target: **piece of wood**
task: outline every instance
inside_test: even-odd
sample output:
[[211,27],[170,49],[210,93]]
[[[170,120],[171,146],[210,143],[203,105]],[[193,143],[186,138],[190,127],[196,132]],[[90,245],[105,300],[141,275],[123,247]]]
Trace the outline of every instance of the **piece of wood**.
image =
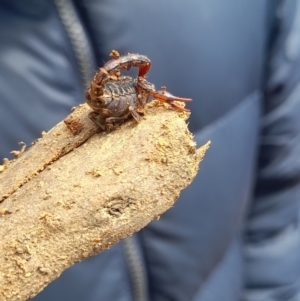
[[173,205],[182,190],[191,183],[197,172],[199,163],[208,147],[208,143],[197,151],[192,136],[189,132],[185,121],[189,115],[185,113],[178,113],[165,105],[149,104],[144,119],[138,125],[132,119],[111,133],[96,133],[97,129],[87,116],[90,109],[85,105],[79,106],[65,121],[60,123],[40,139],[28,150],[23,153],[14,152],[17,157],[11,164],[6,163],[0,170],[0,214],[0,300],[25,300],[34,296],[70,266],[100,252],[142,228]]

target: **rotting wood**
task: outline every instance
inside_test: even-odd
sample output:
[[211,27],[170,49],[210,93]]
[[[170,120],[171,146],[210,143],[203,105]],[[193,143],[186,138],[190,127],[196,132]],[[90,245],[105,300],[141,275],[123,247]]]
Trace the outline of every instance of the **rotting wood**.
[[199,163],[208,147],[209,143],[197,150],[192,136],[187,129],[186,122],[188,115],[170,110],[167,106],[149,104],[144,120],[138,124],[130,120],[112,133],[96,133],[96,127],[87,117],[89,110],[86,105],[81,105],[67,118],[67,122],[61,122],[31,147],[10,164],[6,163],[0,171],[0,233],[1,237],[0,254],[0,300],[26,300],[35,295],[70,266],[100,252],[142,228],[173,205],[182,190],[191,183],[197,172]]

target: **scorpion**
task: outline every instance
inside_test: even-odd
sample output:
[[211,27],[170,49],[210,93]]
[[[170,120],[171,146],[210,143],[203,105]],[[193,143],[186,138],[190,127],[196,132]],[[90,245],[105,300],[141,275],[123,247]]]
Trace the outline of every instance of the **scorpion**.
[[[138,54],[129,54],[121,57],[118,52],[113,50],[110,55],[112,59],[104,64],[96,73],[89,87],[86,92],[86,103],[94,110],[89,113],[89,117],[94,123],[105,131],[109,132],[117,127],[132,115],[136,122],[140,122],[145,111],[145,106],[150,96],[162,102],[168,103],[172,108],[180,112],[184,111],[188,112],[189,110],[175,103],[175,101],[184,102],[193,101],[189,98],[185,98],[177,97],[166,91],[164,86],[161,91],[156,91],[155,86],[144,78],[151,66],[151,61],[147,56]],[[139,68],[138,75],[136,78],[121,75],[121,70],[130,70],[131,66]]]

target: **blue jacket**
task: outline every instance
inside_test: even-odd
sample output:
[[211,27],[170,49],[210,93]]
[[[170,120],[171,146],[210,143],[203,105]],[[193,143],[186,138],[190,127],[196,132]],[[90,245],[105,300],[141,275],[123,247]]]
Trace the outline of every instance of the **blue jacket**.
[[84,91],[95,70],[106,61],[111,50],[116,48],[122,55],[128,52],[145,54],[153,61],[148,79],[158,87],[165,85],[172,94],[192,98],[190,127],[199,146],[211,139],[212,145],[201,165],[200,173],[190,187],[183,192],[174,207],[138,233],[99,255],[74,266],[65,272],[33,300],[38,301],[152,300],[157,301],[242,301],[300,300],[300,236],[299,213],[300,191],[300,3],[296,0],[244,0],[132,1],[32,0],[0,0],[0,157],[6,156],[11,149],[19,148],[17,141],[29,142],[40,136],[40,131],[50,128],[70,112],[71,107],[83,101]]

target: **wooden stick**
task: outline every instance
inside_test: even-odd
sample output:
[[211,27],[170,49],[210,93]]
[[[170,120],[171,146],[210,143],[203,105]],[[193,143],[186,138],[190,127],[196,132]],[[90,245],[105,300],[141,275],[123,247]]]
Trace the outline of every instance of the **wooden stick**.
[[87,116],[90,110],[86,105],[79,106],[65,121],[60,123],[38,141],[27,151],[14,154],[18,157],[9,165],[7,161],[0,170],[0,231],[0,300],[25,300],[34,296],[70,266],[102,251],[126,237],[141,229],[172,206],[182,190],[191,183],[197,172],[199,163],[208,147],[208,143],[197,151],[192,136],[187,129],[186,121],[187,115],[153,103],[148,106],[144,119],[138,125],[132,119],[111,133],[96,133],[97,129]]

